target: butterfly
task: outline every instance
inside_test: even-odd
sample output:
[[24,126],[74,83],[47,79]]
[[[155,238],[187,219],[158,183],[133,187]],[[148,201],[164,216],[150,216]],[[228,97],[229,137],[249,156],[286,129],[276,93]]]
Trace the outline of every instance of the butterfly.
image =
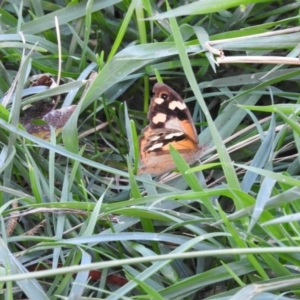
[[138,175],[144,174],[159,175],[175,170],[176,166],[170,154],[169,145],[173,146],[190,165],[199,159],[201,151],[196,130],[190,113],[186,105],[180,96],[171,88],[165,84],[161,83],[156,83],[153,88],[154,95],[151,100],[148,116],[150,124],[142,130],[142,135],[139,140],[140,158],[140,167],[138,171]]

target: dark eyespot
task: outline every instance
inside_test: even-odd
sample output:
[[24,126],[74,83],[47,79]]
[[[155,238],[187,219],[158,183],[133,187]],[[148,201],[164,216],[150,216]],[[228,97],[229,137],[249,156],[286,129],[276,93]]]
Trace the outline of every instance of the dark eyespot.
[[167,100],[168,98],[168,94],[166,93],[162,93],[161,96],[162,99]]

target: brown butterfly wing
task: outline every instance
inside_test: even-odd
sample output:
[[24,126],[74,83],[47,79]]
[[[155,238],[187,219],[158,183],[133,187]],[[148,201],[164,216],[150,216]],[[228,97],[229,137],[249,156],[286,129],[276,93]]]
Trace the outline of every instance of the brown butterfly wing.
[[143,136],[139,139],[140,151],[140,158],[142,165],[137,174],[149,173],[155,175],[160,175],[174,169],[175,165],[169,151],[169,144],[178,150],[188,163],[193,163],[199,158],[200,152],[196,130],[189,111],[182,99],[175,91],[166,85],[158,82],[153,88],[154,96],[152,97],[148,116],[150,123],[143,131]]

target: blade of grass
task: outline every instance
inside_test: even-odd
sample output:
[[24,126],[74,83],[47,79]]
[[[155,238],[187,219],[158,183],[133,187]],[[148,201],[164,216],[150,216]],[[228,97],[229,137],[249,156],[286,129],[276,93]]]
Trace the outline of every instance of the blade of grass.
[[[217,129],[214,124],[208,109],[199,89],[188,57],[186,51],[184,43],[181,36],[180,30],[175,19],[171,17],[170,23],[174,39],[185,74],[200,106],[206,118],[215,144],[222,163],[224,163],[223,166],[224,173],[230,187],[234,189],[239,189],[240,185],[238,180],[229,155],[226,150]],[[170,9],[170,7],[167,8]]]

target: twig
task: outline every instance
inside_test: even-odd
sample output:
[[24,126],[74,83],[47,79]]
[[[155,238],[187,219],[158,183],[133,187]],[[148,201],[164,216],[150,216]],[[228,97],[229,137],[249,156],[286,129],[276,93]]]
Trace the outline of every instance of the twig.
[[235,38],[225,39],[212,41],[208,41],[204,44],[206,49],[213,54],[218,56],[215,61],[217,65],[221,64],[230,63],[249,63],[272,64],[283,64],[296,65],[300,65],[300,59],[292,57],[270,56],[236,56],[226,57],[223,52],[222,48],[216,48],[212,46],[219,45],[223,43],[234,43],[238,41],[249,40],[249,39],[266,37],[298,32],[300,31],[300,26],[297,27],[275,31],[258,34]]

